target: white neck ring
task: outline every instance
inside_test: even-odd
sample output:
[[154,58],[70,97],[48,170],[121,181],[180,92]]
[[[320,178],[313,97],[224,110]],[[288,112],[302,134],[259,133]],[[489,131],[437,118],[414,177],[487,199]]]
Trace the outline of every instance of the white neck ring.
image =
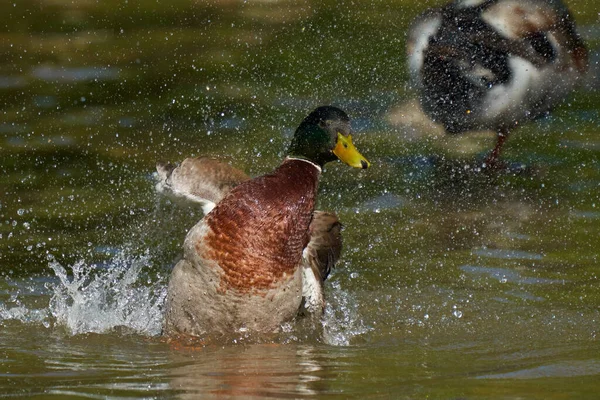
[[306,159],[299,158],[293,157],[288,156],[287,158],[286,156],[286,160],[296,160],[305,162],[310,164],[314,166],[319,172],[320,173],[322,172],[322,168],[318,165],[313,162]]

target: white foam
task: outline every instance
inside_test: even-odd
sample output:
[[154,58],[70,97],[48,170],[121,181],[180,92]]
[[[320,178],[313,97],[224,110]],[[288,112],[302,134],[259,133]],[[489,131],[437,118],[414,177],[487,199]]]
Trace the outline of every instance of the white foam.
[[143,271],[148,263],[149,257],[148,253],[139,257],[131,256],[122,251],[105,268],[80,261],[71,266],[72,276],[68,274],[66,269],[55,260],[49,264],[59,279],[59,283],[48,285],[52,292],[49,309],[56,320],[56,324],[65,326],[72,334],[92,333],[105,333],[117,328],[127,328],[139,334],[154,336],[161,334],[163,319],[163,308],[166,295],[166,285],[160,278],[154,282],[145,277]]
[[323,321],[323,326],[324,330],[323,334],[325,343],[336,346],[347,346],[351,344],[351,340],[355,337],[366,333],[374,329],[364,325],[363,321],[356,308],[356,299],[352,298],[349,294],[341,289],[339,283],[334,282],[328,289],[327,298],[327,304]]

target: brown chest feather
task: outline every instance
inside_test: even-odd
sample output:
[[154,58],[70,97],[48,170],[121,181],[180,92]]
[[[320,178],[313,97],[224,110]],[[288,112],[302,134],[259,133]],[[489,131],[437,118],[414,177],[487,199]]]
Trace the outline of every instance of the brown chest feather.
[[263,176],[244,183],[235,188],[206,218],[206,224],[210,228],[202,243],[196,243],[196,249],[204,258],[216,261],[222,270],[221,289],[233,288],[243,292],[273,288],[285,274],[292,275],[299,264],[303,250],[309,240],[309,226],[314,208],[319,172],[314,166],[302,161],[287,160],[272,174]]

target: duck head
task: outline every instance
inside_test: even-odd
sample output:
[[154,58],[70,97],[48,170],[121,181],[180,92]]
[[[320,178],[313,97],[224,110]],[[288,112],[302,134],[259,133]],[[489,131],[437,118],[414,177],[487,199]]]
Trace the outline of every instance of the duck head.
[[323,106],[316,109],[305,118],[296,130],[288,152],[289,157],[305,159],[322,167],[327,163],[338,159],[352,167],[366,169],[371,165],[357,150],[352,142],[350,120],[346,113],[340,109],[332,106]]

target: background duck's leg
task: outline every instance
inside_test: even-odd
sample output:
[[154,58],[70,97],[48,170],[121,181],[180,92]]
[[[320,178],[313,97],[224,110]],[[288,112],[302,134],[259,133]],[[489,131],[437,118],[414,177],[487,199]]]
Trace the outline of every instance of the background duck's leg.
[[497,135],[497,140],[496,144],[494,148],[486,158],[484,162],[485,167],[490,168],[494,168],[498,166],[498,160],[503,146],[508,137],[510,132],[508,128],[499,128]]

